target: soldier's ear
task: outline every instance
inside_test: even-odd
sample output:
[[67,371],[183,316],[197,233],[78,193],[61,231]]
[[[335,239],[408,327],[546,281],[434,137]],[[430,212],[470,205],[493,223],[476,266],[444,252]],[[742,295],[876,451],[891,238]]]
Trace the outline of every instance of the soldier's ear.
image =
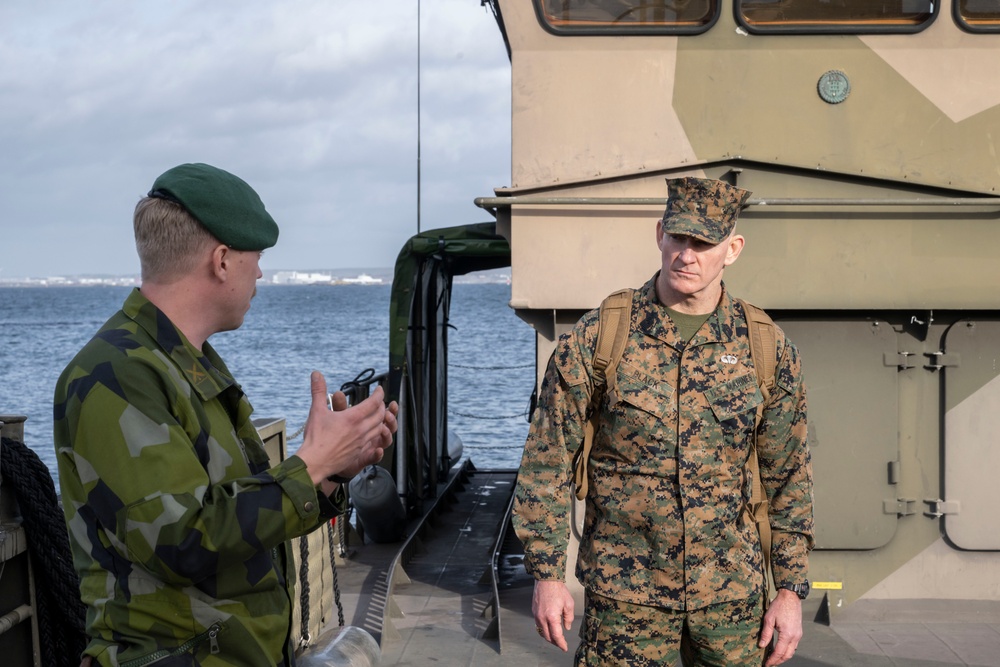
[[738,234],[734,234],[729,238],[726,257],[724,264],[726,266],[730,265],[736,261],[740,254],[745,244],[745,240],[743,236]]
[[230,249],[225,244],[220,244],[213,247],[210,260],[210,270],[213,276],[221,282],[225,282],[227,278],[229,265],[231,258]]

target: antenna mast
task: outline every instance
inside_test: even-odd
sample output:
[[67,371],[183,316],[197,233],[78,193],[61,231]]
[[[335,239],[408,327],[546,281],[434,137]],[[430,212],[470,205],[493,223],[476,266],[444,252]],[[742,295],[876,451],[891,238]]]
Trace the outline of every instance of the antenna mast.
[[421,233],[421,85],[421,2],[418,0],[417,3],[417,197],[416,205],[417,233]]

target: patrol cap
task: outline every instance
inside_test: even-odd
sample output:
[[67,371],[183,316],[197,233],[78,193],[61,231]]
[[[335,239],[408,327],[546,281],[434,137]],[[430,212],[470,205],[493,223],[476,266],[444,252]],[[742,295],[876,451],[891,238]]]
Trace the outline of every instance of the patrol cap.
[[224,170],[203,163],[191,163],[177,166],[165,172],[156,179],[147,196],[167,200],[181,205],[211,233],[221,242],[236,250],[257,251],[271,247],[276,243],[279,232],[277,224],[266,210],[257,193],[242,179]]
[[715,245],[727,239],[735,225],[740,211],[752,193],[721,181],[688,177],[667,179],[668,197],[662,223],[663,233],[690,236]]

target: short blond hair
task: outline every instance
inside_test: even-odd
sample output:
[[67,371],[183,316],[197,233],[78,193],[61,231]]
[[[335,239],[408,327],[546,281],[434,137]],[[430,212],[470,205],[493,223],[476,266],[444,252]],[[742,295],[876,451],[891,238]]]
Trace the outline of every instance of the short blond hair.
[[143,197],[136,205],[133,221],[136,247],[140,261],[142,280],[147,281],[168,282],[193,270],[196,264],[199,252],[207,245],[219,242],[210,232],[179,204],[161,198]]

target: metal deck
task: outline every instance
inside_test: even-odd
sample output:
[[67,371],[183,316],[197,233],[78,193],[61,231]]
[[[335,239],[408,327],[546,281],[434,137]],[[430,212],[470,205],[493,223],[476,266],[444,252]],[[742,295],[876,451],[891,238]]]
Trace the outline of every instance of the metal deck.
[[[497,556],[498,539],[520,551],[516,538],[505,529],[517,471],[479,471],[472,468],[451,478],[447,490],[423,519],[410,527],[406,544],[364,544],[350,551],[344,563],[338,563],[338,578],[347,624],[364,628],[381,643],[381,665],[484,665],[563,666],[572,664],[572,654],[560,652],[538,639],[530,613],[532,579],[522,569],[520,556]],[[494,582],[494,557],[500,577]],[[501,655],[500,627],[503,635]]]
[[[447,490],[422,521],[413,524],[406,544],[366,544],[358,548],[337,568],[347,624],[364,628],[381,643],[381,665],[455,665],[541,667],[567,667],[572,665],[581,619],[578,615],[567,638],[571,651],[564,653],[538,638],[531,613],[532,578],[524,571],[522,548],[510,530],[508,513],[517,471],[479,471],[472,467],[452,477]],[[927,667],[947,665],[1000,666],[1000,601],[860,601],[835,616],[832,626],[822,621],[827,615],[822,595],[815,595],[803,605],[805,636],[789,667]]]
[[837,666],[880,667],[924,667],[947,665],[963,665],[993,667],[1000,665],[1000,601],[886,600],[859,600],[836,617],[831,626],[811,621],[821,609],[822,596],[809,600],[804,607],[806,634],[796,658],[786,664],[801,667]]

